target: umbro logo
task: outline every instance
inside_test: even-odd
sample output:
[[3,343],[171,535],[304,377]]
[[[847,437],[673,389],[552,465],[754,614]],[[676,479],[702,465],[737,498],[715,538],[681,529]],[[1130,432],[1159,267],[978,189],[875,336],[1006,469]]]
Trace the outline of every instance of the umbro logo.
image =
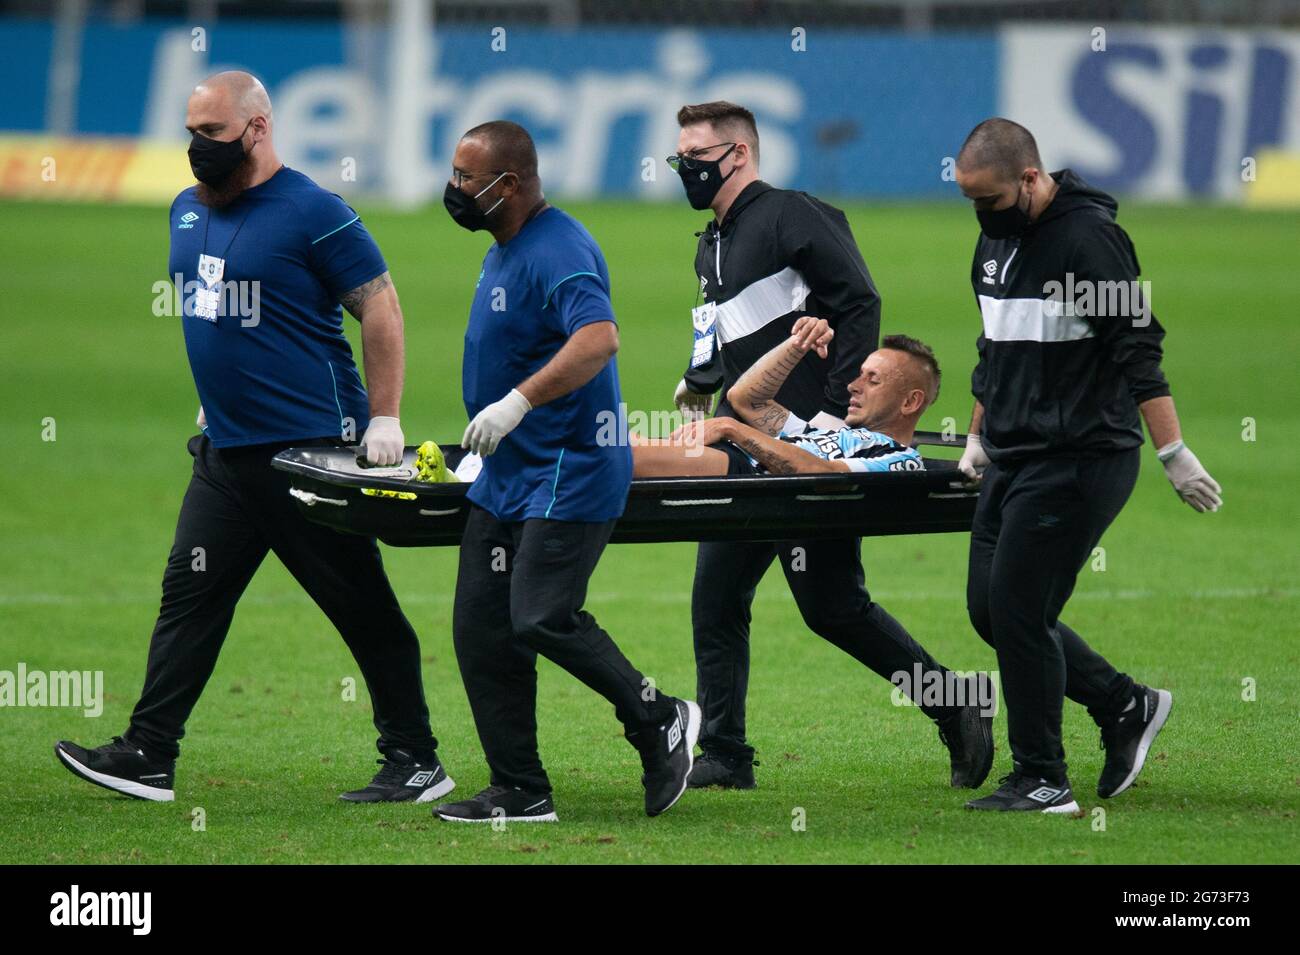
[[433,780],[436,771],[429,770],[415,773],[405,784],[406,786],[422,788],[427,787]]
[[1064,790],[1043,786],[1027,794],[1027,798],[1042,803],[1048,803],[1054,800],[1063,794]]
[[998,266],[995,259],[990,259],[984,263],[982,267],[985,274],[991,277],[997,273]]
[[190,229],[194,227],[194,223],[201,217],[191,210],[180,217],[180,224],[176,227],[179,229]]
[[667,736],[668,742],[668,750],[671,752],[676,749],[682,738],[682,730],[680,717],[674,719],[673,724],[669,727]]

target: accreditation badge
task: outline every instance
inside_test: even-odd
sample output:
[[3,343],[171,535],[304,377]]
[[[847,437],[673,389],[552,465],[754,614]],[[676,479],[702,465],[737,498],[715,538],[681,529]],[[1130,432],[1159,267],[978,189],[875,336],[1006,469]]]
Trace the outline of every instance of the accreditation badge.
[[716,336],[715,331],[717,311],[716,302],[709,302],[692,309],[694,340],[691,368],[697,368],[707,364],[713,359],[716,348]]
[[221,296],[221,284],[224,273],[225,261],[221,258],[200,253],[198,264],[198,275],[204,287],[197,290],[195,297],[195,316],[214,322],[217,320]]

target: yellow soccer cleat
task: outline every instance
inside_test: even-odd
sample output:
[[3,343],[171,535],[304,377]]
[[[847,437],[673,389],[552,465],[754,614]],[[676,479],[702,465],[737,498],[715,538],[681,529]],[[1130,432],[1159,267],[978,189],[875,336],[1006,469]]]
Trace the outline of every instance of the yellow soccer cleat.
[[416,462],[417,473],[416,480],[429,483],[442,483],[459,482],[454,474],[448,470],[443,453],[437,443],[430,441],[426,441],[419,446],[417,451]]

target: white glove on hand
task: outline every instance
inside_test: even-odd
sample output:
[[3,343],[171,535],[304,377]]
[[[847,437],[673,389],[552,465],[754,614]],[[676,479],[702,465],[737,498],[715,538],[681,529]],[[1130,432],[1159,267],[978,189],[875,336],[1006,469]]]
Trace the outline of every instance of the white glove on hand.
[[1179,440],[1159,449],[1157,453],[1165,469],[1167,477],[1182,500],[1199,512],[1217,511],[1222,503],[1220,486],[1210,475],[1191,451]]
[[713,398],[712,394],[704,395],[695,393],[689,389],[684,377],[675,389],[674,398],[674,404],[687,422],[701,420],[708,415],[711,409]]
[[967,435],[966,442],[966,448],[958,464],[958,470],[973,482],[981,480],[983,472],[991,462],[983,448],[979,434],[972,433]]
[[392,466],[402,463],[404,450],[404,437],[398,417],[386,416],[373,416],[361,442],[366,451],[366,459],[370,464],[380,466]]
[[532,407],[526,398],[516,389],[512,389],[504,398],[483,408],[469,424],[462,438],[461,447],[484,457],[494,453],[502,439],[515,429]]
[[207,425],[206,417],[202,405],[200,405],[198,411],[196,419],[196,425],[202,430],[206,429]]

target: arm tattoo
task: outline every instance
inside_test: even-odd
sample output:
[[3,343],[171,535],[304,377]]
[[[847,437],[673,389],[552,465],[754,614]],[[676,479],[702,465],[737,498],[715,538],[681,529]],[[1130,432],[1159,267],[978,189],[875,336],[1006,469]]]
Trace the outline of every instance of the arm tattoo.
[[753,410],[757,413],[752,423],[756,429],[773,436],[778,435],[788,419],[790,412],[783,406],[772,400],[760,403],[754,403]]
[[354,317],[361,318],[361,309],[364,303],[372,296],[392,284],[389,272],[385,273],[343,294],[340,298],[340,302]]
[[742,402],[754,415],[749,420],[754,427],[770,435],[778,435],[789,414],[789,410],[774,400],[776,394],[803,357],[795,348],[787,347],[773,362],[769,354],[742,376],[738,384],[743,395]]
[[[772,452],[759,441],[749,435],[738,435],[731,441],[756,460],[771,474],[780,474],[784,475],[797,473],[795,466],[782,457]],[[808,453],[801,450],[797,449],[801,453]]]

